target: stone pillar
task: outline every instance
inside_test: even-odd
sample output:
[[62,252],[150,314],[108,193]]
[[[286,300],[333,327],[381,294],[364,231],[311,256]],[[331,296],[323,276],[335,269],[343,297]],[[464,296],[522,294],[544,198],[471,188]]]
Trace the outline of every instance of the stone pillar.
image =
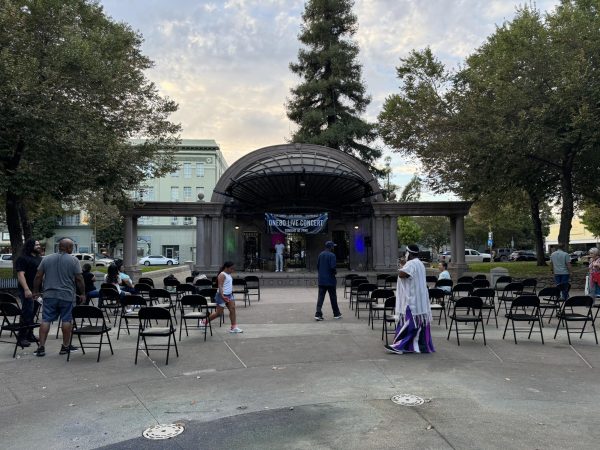
[[131,236],[130,257],[129,264],[124,258],[124,263],[126,267],[125,271],[132,279],[134,283],[142,276],[142,272],[138,265],[137,250],[137,230],[138,216],[131,216]]
[[383,217],[381,216],[375,215],[373,219],[373,226],[371,239],[373,252],[373,268],[376,270],[382,270],[385,268],[384,249],[384,230]]
[[196,216],[196,243],[195,260],[195,264],[194,269],[201,272],[206,271],[205,257],[206,255],[204,225],[204,216]]
[[465,261],[465,251],[464,228],[464,216],[455,216],[450,218],[451,226],[451,250],[452,254],[451,259],[451,263],[449,266],[452,277],[455,280],[467,271],[468,267]]
[[464,227],[464,217],[459,215],[456,219],[456,240],[455,238],[456,246],[456,264],[465,264],[465,250]]
[[223,261],[223,218],[220,216],[212,216],[209,226],[210,230],[208,234],[210,239],[211,246],[210,259],[210,269],[215,272],[219,270]]
[[452,263],[456,262],[456,253],[457,249],[456,244],[456,217],[452,216],[450,218],[449,216],[450,222],[450,235],[451,257]]
[[123,260],[126,270],[131,268],[131,262],[132,258],[131,253],[132,248],[133,226],[133,221],[131,216],[125,216],[125,233],[123,245]]

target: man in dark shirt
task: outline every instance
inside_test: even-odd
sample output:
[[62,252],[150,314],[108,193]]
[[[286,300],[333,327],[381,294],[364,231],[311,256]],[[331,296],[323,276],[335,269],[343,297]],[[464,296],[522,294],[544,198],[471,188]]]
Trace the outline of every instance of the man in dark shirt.
[[341,319],[342,315],[337,304],[336,281],[336,257],[333,250],[336,245],[333,241],[327,241],[325,244],[326,249],[319,254],[317,262],[318,276],[318,298],[316,312],[314,318],[318,321],[323,321],[322,307],[326,292],[328,292],[335,320],[336,319]]
[[[40,255],[41,251],[41,247],[39,241],[31,238],[26,240],[21,254],[16,261],[16,267],[18,282],[18,288],[22,306],[21,325],[32,325],[36,314],[39,308],[39,303],[33,299],[32,292],[34,279],[39,265],[42,259]],[[18,335],[19,345],[26,347],[30,346],[30,342],[37,342],[37,338],[34,336],[32,328],[25,328],[20,330]]]

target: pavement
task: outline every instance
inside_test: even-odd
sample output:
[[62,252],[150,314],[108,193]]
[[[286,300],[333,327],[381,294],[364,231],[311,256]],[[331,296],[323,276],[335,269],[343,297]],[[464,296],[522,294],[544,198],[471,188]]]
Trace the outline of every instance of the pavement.
[[[239,323],[245,333],[229,335],[227,325],[214,327],[214,335],[205,342],[197,329],[178,342],[180,355],[165,365],[164,353],[152,352],[134,365],[136,335],[116,337],[116,330],[111,331],[114,355],[105,346],[98,364],[95,351],[73,354],[70,362],[58,354],[60,343],[52,329],[44,358],[34,357],[32,348],[19,351],[13,360],[11,345],[0,344],[0,447],[4,449],[142,449],[366,449],[402,448],[461,449],[597,449],[600,438],[597,415],[600,404],[600,348],[590,334],[575,338],[571,347],[563,330],[554,341],[554,326],[544,327],[545,346],[537,336],[520,335],[516,346],[510,334],[502,341],[503,319],[498,330],[491,324],[486,327],[487,347],[478,335],[474,341],[463,335],[458,347],[454,334],[448,342],[443,322],[431,328],[437,353],[422,355],[395,355],[384,352],[379,322],[374,330],[367,326],[366,314],[357,320],[343,297],[342,289],[337,289],[344,318],[334,321],[326,299],[324,322],[313,321],[316,288],[263,288],[261,300],[246,308],[238,304]],[[155,441],[142,437],[143,430],[154,425],[175,423],[185,427],[183,434],[169,440]],[[413,394],[425,399],[421,406],[399,406],[390,400],[395,394]]]

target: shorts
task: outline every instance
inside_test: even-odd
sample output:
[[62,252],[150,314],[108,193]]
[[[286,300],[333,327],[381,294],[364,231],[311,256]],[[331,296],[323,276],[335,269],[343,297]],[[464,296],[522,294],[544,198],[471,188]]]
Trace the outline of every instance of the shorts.
[[74,301],[70,301],[44,297],[43,300],[42,321],[48,323],[55,321],[60,317],[61,321],[64,323],[68,323],[72,322],[72,310],[74,305]]
[[[219,292],[217,292],[215,296],[215,301],[217,305],[224,308],[226,305],[227,301],[223,298]],[[229,301],[235,301],[233,294],[230,294],[229,297]]]

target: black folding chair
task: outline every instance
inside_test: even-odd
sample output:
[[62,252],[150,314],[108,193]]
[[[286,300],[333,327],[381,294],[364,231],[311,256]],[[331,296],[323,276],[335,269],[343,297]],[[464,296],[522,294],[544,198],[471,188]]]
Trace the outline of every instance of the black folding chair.
[[[73,337],[77,336],[82,353],[85,355],[85,348],[82,339],[83,336],[100,336],[99,342],[86,342],[87,347],[98,348],[97,362],[99,362],[101,353],[102,345],[108,344],[112,355],[114,354],[109,334],[111,327],[107,326],[103,311],[99,308],[88,305],[79,305],[73,307],[72,314],[74,324],[71,335],[67,357],[67,361],[69,361],[71,352],[70,349],[73,341]],[[103,334],[106,334],[107,342],[103,341]],[[77,321],[78,319],[82,320],[78,325]],[[92,320],[95,320],[95,324],[92,326]],[[97,346],[90,346],[90,344],[97,344]],[[85,325],[86,320],[90,325]]]
[[183,295],[193,295],[197,293],[197,289],[192,284],[184,283],[185,284],[180,284],[176,286],[176,307]]
[[486,340],[482,312],[483,301],[480,297],[464,297],[455,300],[452,313],[450,314],[451,322],[447,338],[449,340],[453,324],[455,327],[457,342],[460,347],[459,334],[464,334],[464,332],[459,332],[458,323],[469,323],[474,325],[473,338],[472,336],[473,341],[477,332],[479,323],[481,323],[481,329],[484,341],[484,345],[486,345]]
[[[11,294],[4,292],[0,292],[0,303],[11,303],[20,307],[19,302],[19,301],[16,297]],[[5,317],[3,320],[1,324],[0,325],[5,325],[10,323],[12,322],[8,321]],[[2,329],[0,329],[0,338],[2,335]],[[13,332],[10,332],[10,336],[12,336]]]
[[153,288],[155,287],[153,279],[148,277],[141,277],[140,279],[139,277],[138,283],[141,283],[149,285],[152,289]]
[[175,322],[177,322],[176,313],[176,303],[172,299],[171,293],[165,289],[152,289],[150,292],[150,300],[151,304],[155,304],[159,307],[166,309],[172,313],[175,319]]
[[[395,335],[397,317],[395,315],[395,306],[396,300],[395,296],[389,298],[385,300],[384,305],[383,319],[382,330],[382,335],[381,339],[383,340],[385,335],[385,342],[387,346],[390,343],[388,338],[389,334]],[[388,330],[388,325],[391,325],[391,331]]]
[[344,298],[347,298],[347,294],[350,292],[352,280],[360,276],[357,274],[349,274],[344,277]]
[[[216,310],[217,305],[215,299],[216,294],[218,290],[217,288],[204,288],[197,293],[207,299],[208,311],[212,311]],[[223,315],[219,315],[219,326],[221,326],[224,320]]]
[[473,288],[471,283],[458,283],[453,286],[451,295],[448,302],[448,311],[450,311],[453,302],[460,298],[467,297],[471,296]]
[[194,280],[195,277],[191,276],[187,276],[185,279],[185,283],[188,284],[193,284]]
[[487,280],[487,276],[484,274],[476,274],[473,278],[475,282],[475,280]]
[[377,274],[376,277],[376,282],[377,288],[384,288],[385,286],[385,281],[389,274]]
[[398,280],[398,276],[396,275],[390,275],[386,278],[385,282],[384,287],[386,289],[396,289]]
[[370,309],[370,304],[373,300],[371,298],[371,293],[377,289],[376,284],[370,283],[363,283],[358,286],[356,292],[355,301],[356,303],[355,314],[357,318],[360,318],[361,305],[365,305],[362,309],[366,311]]
[[[15,358],[17,349],[20,344],[18,336],[21,330],[32,330],[39,327],[40,323],[35,323],[30,325],[26,325],[19,323],[21,316],[21,309],[16,303],[2,302],[0,304],[0,313],[2,316],[2,325],[0,325],[0,331],[10,331],[9,338],[12,334],[15,339],[15,345],[13,353],[13,358]],[[23,350],[26,347],[20,346]],[[2,341],[8,343],[13,343],[6,341]]]
[[144,299],[149,300],[150,298],[149,293],[150,291],[153,287],[151,285],[144,283],[137,283],[134,287],[138,295],[142,296]]
[[443,290],[444,292],[446,302],[448,303],[452,296],[453,281],[450,279],[438,279],[435,284],[435,288],[439,288]]
[[428,287],[429,288],[433,288],[437,282],[438,278],[434,275],[426,275],[426,283]]
[[250,298],[249,297],[245,279],[239,278],[233,278],[232,283],[232,292],[235,298],[238,295],[242,295],[244,300],[245,308],[247,303],[251,306]]
[[260,299],[260,279],[256,276],[252,275],[244,277],[245,282],[246,280],[246,285],[249,301],[251,296],[255,296],[258,302]]
[[112,323],[111,315],[114,316],[115,325],[117,322],[118,313],[121,307],[121,297],[119,293],[114,286],[110,285],[110,288],[106,287],[100,289],[99,294],[99,308],[103,311],[108,322]]
[[508,313],[509,307],[509,303],[518,296],[522,294],[523,288],[522,283],[518,282],[511,282],[506,284],[503,289],[497,291],[498,296],[498,300],[497,313],[499,313],[501,307],[503,303],[505,308],[505,313]]
[[489,288],[490,286],[490,284],[488,280],[486,279],[474,279],[472,284],[472,288],[475,290],[476,289]]
[[139,310],[131,309],[135,307],[140,307],[138,308],[146,307],[150,301],[139,295],[130,295],[124,297],[121,301],[121,305],[122,305],[118,324],[117,341],[120,336],[120,330],[123,329],[122,322],[125,321],[125,328],[127,331],[128,335],[130,335],[129,320],[139,320]]
[[538,298],[540,299],[540,305],[542,320],[544,319],[548,310],[550,310],[550,314],[548,317],[548,324],[550,324],[552,317],[559,312],[560,312],[563,301],[562,300],[559,289],[555,287],[545,287],[540,290],[538,294]]
[[194,284],[195,287],[198,292],[202,289],[207,288],[212,288],[212,281],[208,279],[198,279]]
[[[380,313],[383,312],[384,308],[385,299],[391,297],[395,297],[394,291],[390,289],[376,289],[371,292],[371,300],[372,300],[369,304],[369,316],[368,325],[369,323],[374,330],[374,320],[376,320],[376,315],[378,320],[382,320]],[[381,304],[378,300],[382,300]]]
[[176,292],[176,288],[180,283],[181,285],[180,281],[173,277],[165,277],[163,280],[163,285],[166,290],[171,293],[175,293]]
[[528,294],[535,295],[537,292],[537,280],[533,278],[526,278],[521,281],[523,287],[522,291],[523,295],[530,295]]
[[[580,335],[580,340],[582,337],[588,322],[591,322],[592,330],[586,332],[593,332],[595,337],[596,344],[598,344],[598,339],[595,327],[595,322],[592,311],[594,300],[591,296],[573,296],[565,301],[562,310],[557,313],[557,317],[559,320],[554,337],[555,340],[561,324],[564,324],[568,337],[569,345],[571,345],[569,325],[567,324],[570,322],[583,322]],[[567,307],[570,310],[567,312]]]
[[490,288],[479,288],[474,290],[471,295],[482,299],[483,303],[482,310],[487,310],[488,314],[486,320],[486,324],[489,324],[489,320],[492,313],[494,314],[495,324],[498,329],[498,323],[495,302],[495,293],[494,289]]
[[352,278],[351,284],[349,301],[349,305],[352,310],[356,296],[356,295],[359,285],[368,283],[368,279],[365,277],[357,277],[353,279]]
[[[170,311],[162,307],[146,307],[139,310],[139,321],[138,336],[136,348],[135,364],[137,364],[139,348],[140,338],[143,340],[144,346],[147,356],[149,356],[149,349],[162,350],[166,347],[166,366],[168,362],[170,351],[172,344],[175,348],[177,358],[179,355],[175,336],[176,328],[173,324],[173,320]],[[158,344],[148,347],[147,337],[168,337],[168,344]],[[149,326],[152,319],[159,323],[164,322],[164,327],[156,326]]]
[[[504,339],[509,322],[511,323],[514,337],[515,344],[517,344],[517,332],[528,332],[528,338],[529,340],[536,322],[539,326],[540,337],[543,345],[544,341],[542,330],[542,325],[540,311],[540,301],[538,297],[534,295],[521,295],[512,300],[509,312],[504,316],[507,319],[502,339]],[[515,326],[515,322],[527,322],[532,325],[529,327],[517,329]]]
[[462,276],[457,279],[457,284],[472,284],[474,280],[475,279],[471,276]]
[[442,313],[445,320],[445,325],[446,329],[448,328],[447,319],[446,309],[445,304],[445,293],[442,289],[438,288],[430,288],[428,290],[430,302],[430,306],[432,314],[437,311],[439,313],[438,320],[438,326],[441,322]]
[[[181,341],[182,330],[185,326],[186,336],[189,336],[188,331],[188,320],[197,321],[195,328],[204,329],[204,341],[206,341],[207,335],[207,328],[210,328],[210,332],[212,337],[212,328],[211,324],[208,320],[209,313],[208,308],[208,303],[206,298],[200,295],[186,295],[181,298],[180,303],[180,320],[179,341]],[[207,323],[204,325],[199,322],[204,319]],[[186,311],[186,307],[191,310]]]

